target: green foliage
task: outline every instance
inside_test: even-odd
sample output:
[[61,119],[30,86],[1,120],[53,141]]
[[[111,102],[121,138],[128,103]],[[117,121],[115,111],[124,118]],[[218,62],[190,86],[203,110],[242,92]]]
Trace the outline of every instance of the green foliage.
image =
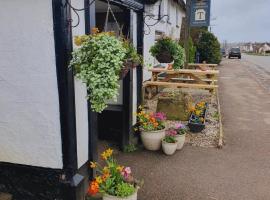
[[157,41],[150,49],[150,52],[153,57],[159,56],[158,55],[162,52],[169,52],[169,53],[172,57],[174,61],[173,68],[176,69],[180,69],[183,67],[185,60],[185,52],[183,48],[175,41],[168,37],[163,37]]
[[73,66],[75,70],[76,77],[82,80],[86,85],[89,92],[88,98],[90,101],[92,110],[96,112],[100,112],[104,110],[107,106],[106,102],[110,99],[115,99],[118,94],[119,82],[118,84],[119,74],[123,64],[123,61],[126,55],[127,51],[123,46],[123,42],[118,39],[114,36],[106,33],[97,34],[88,36],[79,48],[73,52],[73,57],[69,66]]
[[197,49],[199,51],[200,55],[200,62],[206,61],[207,63],[211,63],[218,64],[221,62],[220,45],[220,44],[214,34],[211,33],[207,31],[203,31],[201,34],[201,36],[198,42]]
[[[188,62],[190,63],[194,63],[195,59],[196,51],[196,46],[195,46],[191,37],[189,37],[189,42],[188,40],[189,46],[189,58]],[[181,42],[180,40],[180,44],[184,49],[184,44],[185,46],[183,39]]]
[[115,192],[118,197],[127,197],[133,194],[135,191],[136,190],[133,185],[132,185],[128,183],[123,182],[119,184],[118,184],[116,188],[116,192]]
[[134,144],[130,144],[125,146],[124,147],[124,151],[125,153],[129,153],[133,152],[137,150],[137,148]]
[[175,137],[170,135],[166,135],[164,139],[163,140],[168,143],[176,143],[177,141]]
[[123,45],[124,47],[127,51],[125,58],[125,60],[129,60],[127,59],[133,60],[131,61],[137,64],[143,64],[143,57],[137,53],[137,51],[134,47],[132,43],[129,41],[124,39],[123,41]]

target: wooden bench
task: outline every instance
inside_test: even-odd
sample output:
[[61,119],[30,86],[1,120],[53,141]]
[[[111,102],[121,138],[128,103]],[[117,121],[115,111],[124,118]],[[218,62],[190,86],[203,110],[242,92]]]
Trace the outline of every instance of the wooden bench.
[[149,89],[148,92],[149,93],[148,98],[152,98],[152,88],[153,86],[156,90],[156,94],[158,92],[158,88],[162,86],[164,87],[177,88],[185,88],[202,89],[209,90],[213,94],[214,90],[218,88],[217,81],[217,76],[220,72],[217,70],[202,70],[188,69],[170,70],[163,68],[153,68],[148,70],[152,73],[151,80],[144,82],[143,87],[143,95],[145,92],[145,90]]
[[216,69],[218,65],[216,64],[199,63],[189,63],[188,65],[189,69],[193,69],[192,68],[196,69],[205,70],[209,69],[214,70]]

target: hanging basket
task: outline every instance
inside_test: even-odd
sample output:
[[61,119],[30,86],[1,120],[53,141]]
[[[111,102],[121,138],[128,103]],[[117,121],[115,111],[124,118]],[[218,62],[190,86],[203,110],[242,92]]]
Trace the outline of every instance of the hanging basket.
[[128,73],[130,69],[134,69],[135,68],[140,64],[138,63],[133,62],[131,59],[129,59],[125,61],[119,75],[119,79],[121,80],[125,78],[125,77]]
[[156,57],[157,60],[161,63],[169,63],[173,62],[173,58],[171,54],[167,51],[163,51],[159,53]]
[[147,4],[154,4],[160,0],[145,0],[144,3]]

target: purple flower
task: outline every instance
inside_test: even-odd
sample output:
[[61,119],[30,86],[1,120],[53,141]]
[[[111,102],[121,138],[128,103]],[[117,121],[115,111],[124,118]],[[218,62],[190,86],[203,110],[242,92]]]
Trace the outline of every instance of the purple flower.
[[185,125],[181,124],[182,123],[177,123],[175,126],[176,129],[185,129]]

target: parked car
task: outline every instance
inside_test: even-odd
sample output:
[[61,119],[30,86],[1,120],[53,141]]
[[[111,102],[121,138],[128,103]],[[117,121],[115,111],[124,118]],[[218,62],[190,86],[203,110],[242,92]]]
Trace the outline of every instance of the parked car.
[[222,57],[226,58],[226,50],[223,48],[222,47],[220,51],[222,56]]
[[237,48],[231,48],[230,52],[229,53],[229,57],[228,55],[229,59],[233,57],[238,57],[236,58],[241,59],[241,53],[240,48],[236,47]]

